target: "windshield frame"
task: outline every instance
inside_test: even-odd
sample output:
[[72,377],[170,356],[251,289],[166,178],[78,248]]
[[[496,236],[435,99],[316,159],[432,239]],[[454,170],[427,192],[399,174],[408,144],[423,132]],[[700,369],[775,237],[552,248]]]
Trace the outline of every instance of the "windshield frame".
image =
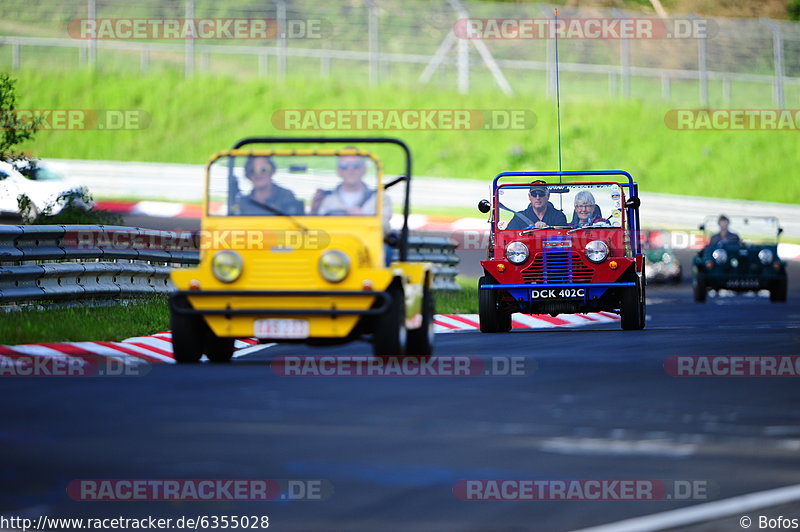
[[[564,229],[569,230],[592,229],[620,229],[624,230],[627,226],[627,210],[625,206],[626,197],[625,192],[625,185],[612,181],[606,182],[566,182],[554,183],[546,182],[541,186],[553,187],[564,186],[585,187],[601,185],[615,186],[619,188],[620,192],[620,201],[622,217],[619,227],[591,226],[579,228],[575,228],[570,225],[562,226],[540,228],[540,230],[551,229]],[[528,189],[531,185],[530,181],[525,183],[504,183],[496,186],[493,195],[492,215],[493,225],[496,231],[519,231],[516,229],[502,229],[497,226],[500,219],[500,210],[499,192],[503,189]]]
[[[238,149],[224,150],[214,154],[208,162],[205,169],[203,212],[204,217],[217,219],[226,218],[249,219],[298,219],[306,221],[306,225],[312,225],[320,219],[350,219],[354,220],[379,219],[383,216],[384,199],[386,192],[384,186],[384,171],[382,163],[376,155],[368,150],[355,148],[344,148],[310,149],[306,148],[292,149],[287,148],[273,149]],[[290,156],[305,157],[319,156],[324,157],[357,156],[369,158],[375,166],[375,184],[376,206],[374,214],[351,215],[288,214],[239,215],[230,213],[226,208],[226,214],[216,214],[211,211],[211,168],[222,159],[254,157],[292,157]]]
[[[737,234],[740,238],[740,245],[777,245],[780,234],[780,224],[778,218],[774,216],[748,215],[724,215],[730,220],[730,232]],[[774,233],[771,226],[771,231],[767,233],[765,224],[763,234],[756,234],[755,239],[752,234],[745,233],[743,237],[741,233],[741,227],[748,224],[748,220],[757,220],[771,223],[774,227]],[[703,236],[707,245],[710,243],[711,237],[719,232],[718,221],[721,215],[715,215],[705,217],[702,225],[703,229]]]

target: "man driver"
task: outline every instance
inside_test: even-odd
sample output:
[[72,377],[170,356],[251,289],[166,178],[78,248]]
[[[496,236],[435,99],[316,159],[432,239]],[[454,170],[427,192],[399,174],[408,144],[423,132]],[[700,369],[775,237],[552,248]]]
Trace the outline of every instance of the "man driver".
[[549,200],[550,194],[544,181],[539,180],[532,182],[529,191],[529,197],[530,205],[525,209],[516,213],[505,229],[513,230],[547,227],[563,227],[568,225],[565,214],[556,208]]

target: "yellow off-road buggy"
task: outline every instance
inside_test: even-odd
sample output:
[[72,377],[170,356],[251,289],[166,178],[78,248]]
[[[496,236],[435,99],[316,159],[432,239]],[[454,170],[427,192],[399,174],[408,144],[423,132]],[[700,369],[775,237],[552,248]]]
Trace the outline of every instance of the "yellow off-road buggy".
[[[237,142],[232,149],[215,154],[207,165],[200,246],[200,261],[197,268],[173,270],[171,277],[177,289],[170,300],[173,349],[176,362],[198,362],[203,354],[216,363],[231,360],[235,338],[256,338],[261,342],[301,342],[316,345],[339,343],[361,338],[371,339],[375,356],[431,356],[434,342],[432,275],[431,264],[408,262],[408,222],[412,155],[401,140],[383,138],[248,138]],[[382,164],[376,155],[362,146],[401,148],[405,163],[405,173],[385,184]],[[391,213],[386,188],[405,183],[400,234],[388,230]],[[395,248],[398,260],[390,260]]]

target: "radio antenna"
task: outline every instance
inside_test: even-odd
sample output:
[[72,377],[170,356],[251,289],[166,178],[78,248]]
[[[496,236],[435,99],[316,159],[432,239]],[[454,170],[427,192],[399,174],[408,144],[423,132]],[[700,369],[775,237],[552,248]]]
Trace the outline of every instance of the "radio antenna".
[[561,134],[560,94],[559,67],[558,33],[558,10],[556,7],[555,12],[555,26],[554,30],[555,40],[555,67],[556,85],[557,107],[557,122],[558,144],[559,181],[563,183],[562,168],[562,157]]

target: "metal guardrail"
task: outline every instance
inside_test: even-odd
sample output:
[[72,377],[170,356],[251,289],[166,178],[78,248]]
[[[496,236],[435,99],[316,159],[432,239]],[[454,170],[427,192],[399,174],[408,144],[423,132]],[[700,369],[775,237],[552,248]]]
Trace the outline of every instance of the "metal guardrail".
[[[417,236],[409,236],[409,247],[408,262],[433,262],[433,289],[443,291],[457,291],[461,289],[455,280],[459,272],[457,265],[460,259],[456,256],[455,252],[457,241],[444,237]],[[397,250],[393,251],[393,260],[398,258]]]
[[[74,225],[24,225],[20,226],[0,226],[0,303],[9,303],[53,300],[54,301],[143,296],[169,292],[175,289],[168,278],[172,267],[199,263],[196,233],[179,233],[118,226]],[[409,242],[409,260],[434,262],[434,288],[438,290],[459,290],[454,278],[458,273],[455,251],[456,243],[446,238],[413,236]]]
[[0,302],[25,302],[47,300],[57,301],[96,298],[131,297],[166,293],[174,289],[169,280],[170,265],[197,264],[199,259],[197,251],[190,248],[192,235],[119,226],[73,225],[26,225],[20,226],[0,226]]

